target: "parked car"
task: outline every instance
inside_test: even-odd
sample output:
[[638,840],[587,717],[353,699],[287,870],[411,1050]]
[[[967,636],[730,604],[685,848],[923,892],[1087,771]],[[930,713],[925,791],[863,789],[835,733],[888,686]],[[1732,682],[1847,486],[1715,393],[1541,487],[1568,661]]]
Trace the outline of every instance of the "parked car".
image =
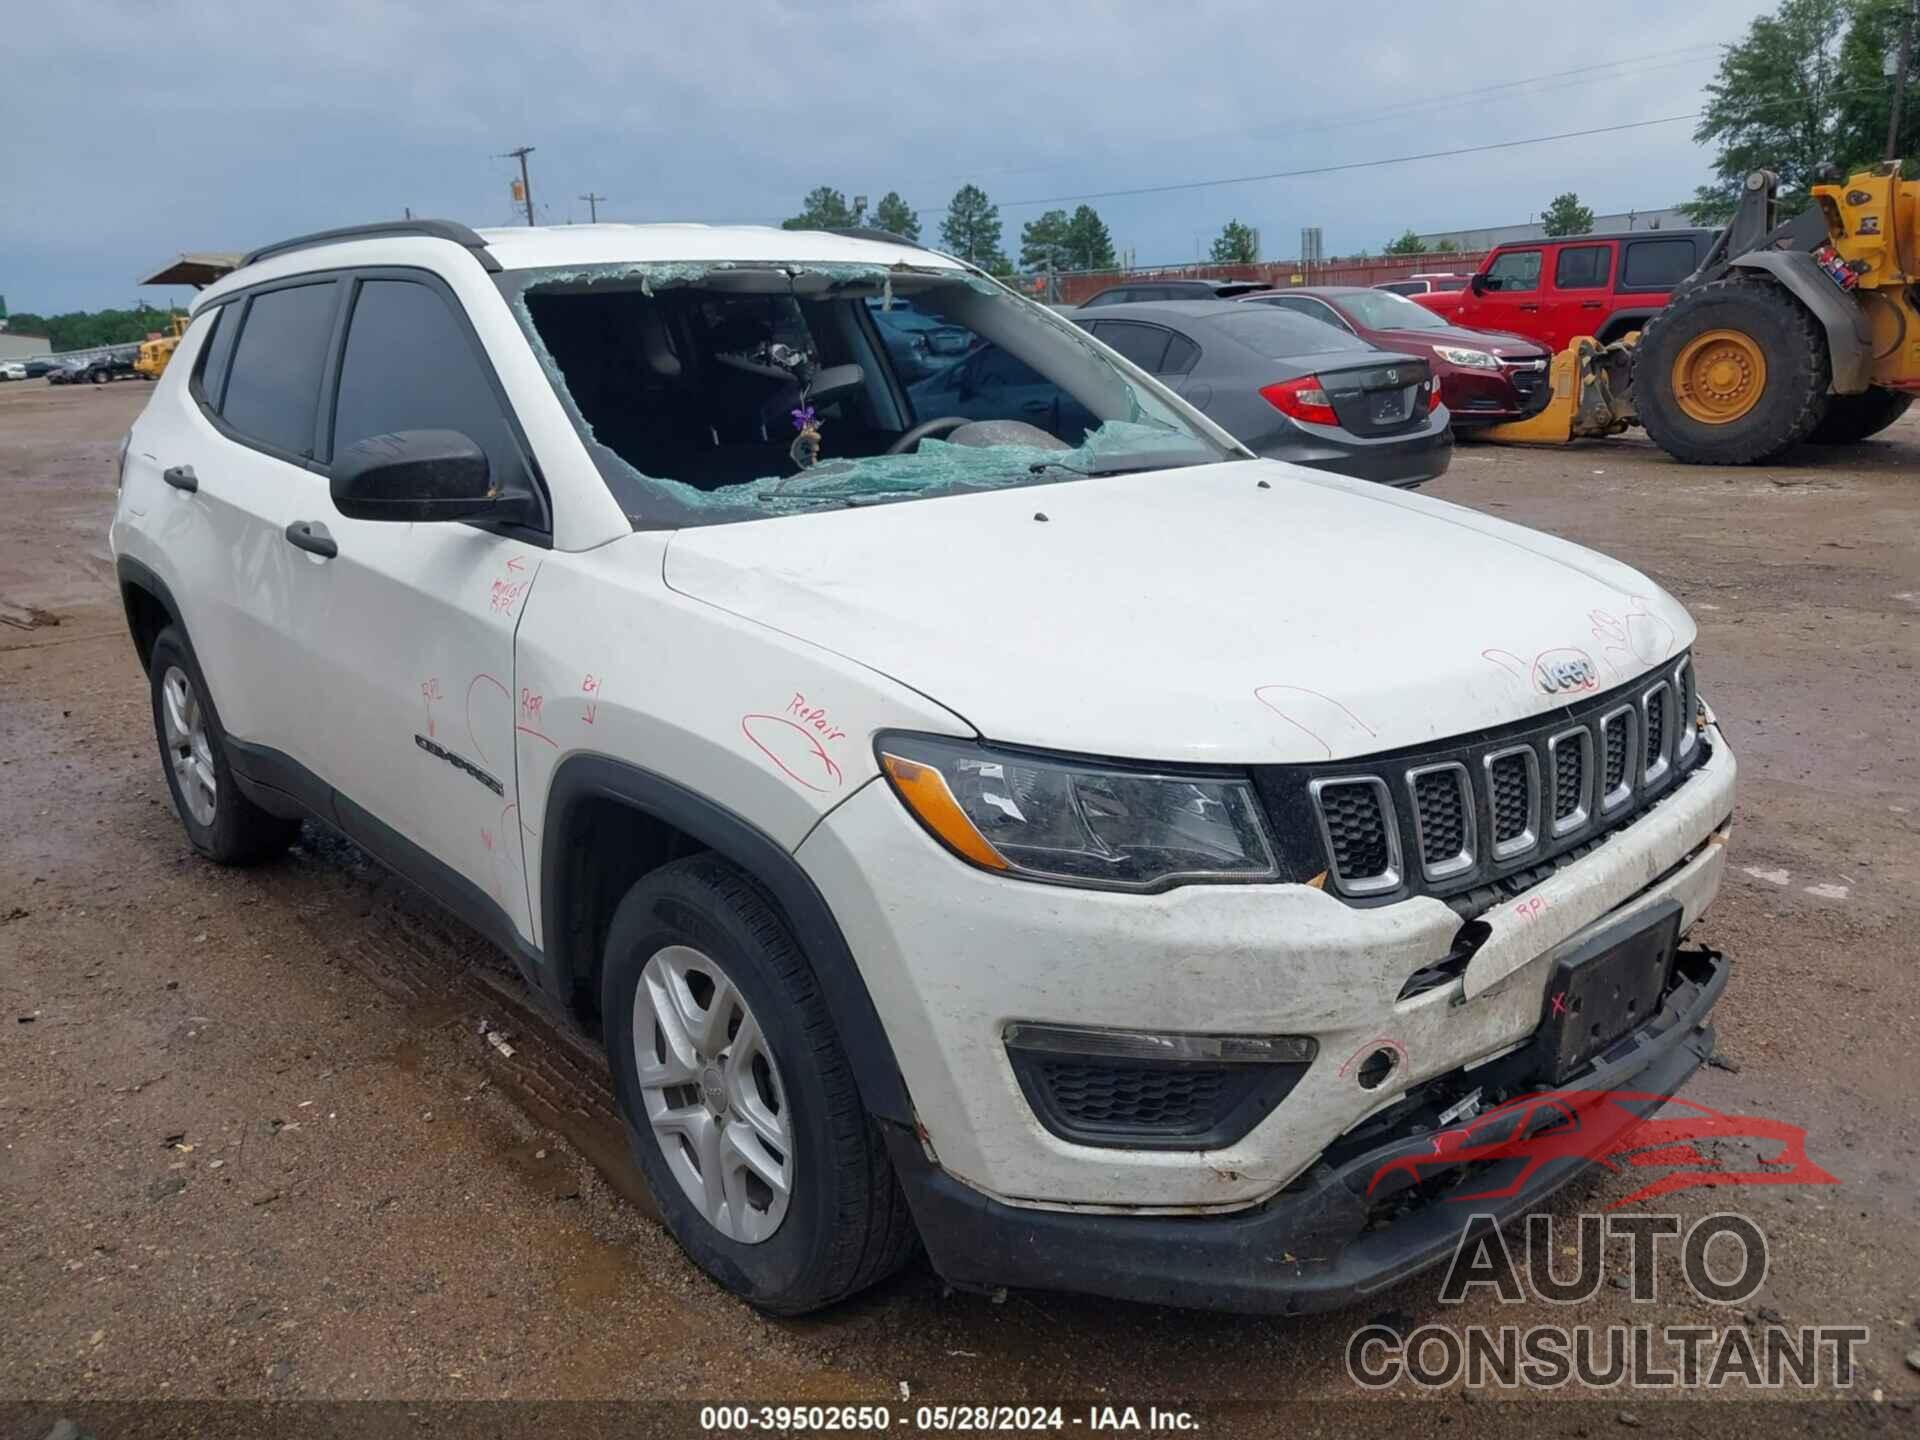
[[24,380],[29,377],[26,366],[23,362],[15,361],[0,361],[0,381]]
[[[949,1281],[1288,1312],[1347,1303],[1452,1255],[1469,1223],[1533,1209],[1583,1165],[1543,1165],[1464,1206],[1446,1184],[1448,1127],[1516,1097],[1670,1094],[1707,1058],[1729,961],[1683,940],[1723,878],[1736,763],[1695,688],[1692,620],[1652,579],[1575,545],[1467,509],[1253,456],[1210,419],[1248,401],[1352,451],[1356,429],[1428,428],[1426,367],[1278,309],[1165,303],[1110,314],[1160,333],[1162,384],[1119,358],[1149,336],[1084,332],[954,259],[907,244],[754,227],[600,226],[489,230],[413,220],[327,233],[263,250],[195,297],[191,324],[122,446],[111,546],[170,796],[193,849],[224,865],[275,856],[309,819],[341,830],[499,944],[542,1000],[605,1047],[636,1158],[672,1236],[717,1283],[776,1313],[802,1312],[858,1291],[924,1250]],[[1059,390],[1039,426],[1008,410],[983,420],[928,409],[895,375],[865,300],[891,291]]]
[[1081,308],[1127,303],[1186,300],[1229,299],[1273,287],[1264,281],[1169,278],[1125,282],[1100,291],[1082,303]]
[[973,337],[964,327],[943,324],[936,318],[917,312],[910,301],[896,300],[890,304],[877,296],[867,302],[870,314],[888,350],[897,373],[909,381],[921,380],[954,364],[967,353]]
[[1348,329],[1246,299],[1236,303],[1213,301],[1166,302],[1103,308],[1098,316],[1074,312],[1074,321],[1182,395],[1257,454],[1394,485],[1415,487],[1446,472],[1453,450],[1447,414],[1425,358],[1369,344]]
[[90,362],[82,359],[66,359],[46,373],[49,385],[62,385],[86,382],[90,375]]
[[1578,336],[1589,335],[1606,344],[1640,328],[1665,306],[1673,288],[1695,270],[1719,233],[1705,228],[1649,231],[1508,243],[1491,251],[1456,302],[1442,308],[1432,296],[1414,297],[1463,327],[1522,335],[1557,353]]
[[63,363],[57,358],[49,355],[31,357],[23,362],[28,378],[38,378],[49,375]]
[[1371,345],[1426,358],[1439,382],[1441,399],[1451,414],[1454,430],[1524,418],[1539,413],[1550,397],[1549,352],[1537,342],[1457,327],[1407,297],[1372,287],[1311,287],[1246,297],[1239,303],[1286,309],[1343,329]]

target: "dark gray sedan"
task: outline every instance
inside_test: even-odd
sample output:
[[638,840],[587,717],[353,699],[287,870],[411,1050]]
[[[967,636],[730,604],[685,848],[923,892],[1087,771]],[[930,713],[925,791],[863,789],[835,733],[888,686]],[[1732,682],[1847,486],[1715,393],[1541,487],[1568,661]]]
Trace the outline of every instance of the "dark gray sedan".
[[1287,310],[1223,301],[1187,301],[1108,305],[1067,317],[1176,391],[1259,455],[1403,487],[1417,486],[1446,472],[1453,453],[1448,411],[1441,403],[1426,359],[1372,347],[1348,332]]

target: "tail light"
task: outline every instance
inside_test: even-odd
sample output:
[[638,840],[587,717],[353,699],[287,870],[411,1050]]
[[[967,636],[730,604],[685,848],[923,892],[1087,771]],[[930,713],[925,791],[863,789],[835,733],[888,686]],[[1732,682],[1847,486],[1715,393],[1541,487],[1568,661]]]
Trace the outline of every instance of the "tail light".
[[1318,375],[1309,375],[1298,379],[1273,383],[1260,389],[1258,393],[1273,406],[1291,418],[1310,423],[1334,426],[1341,424]]
[[1442,402],[1440,380],[1436,375],[1429,383],[1429,398],[1428,407],[1429,413],[1439,408]]

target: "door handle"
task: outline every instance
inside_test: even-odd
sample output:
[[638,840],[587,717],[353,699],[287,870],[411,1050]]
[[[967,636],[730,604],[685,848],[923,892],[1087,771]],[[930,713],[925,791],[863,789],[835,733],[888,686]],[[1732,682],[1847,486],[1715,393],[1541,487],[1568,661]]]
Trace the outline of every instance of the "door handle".
[[162,477],[165,483],[172,487],[187,493],[196,493],[198,488],[197,477],[192,465],[180,465],[164,469]]
[[294,521],[287,526],[284,532],[284,538],[295,547],[323,558],[331,558],[337,555],[338,547],[324,523],[305,521]]
[[1535,303],[1522,303],[1517,308],[1522,311],[1527,312],[1537,312],[1540,308],[1539,304]]
[[1602,303],[1597,301],[1585,301],[1581,303],[1580,308],[1584,310],[1599,310],[1603,308]]

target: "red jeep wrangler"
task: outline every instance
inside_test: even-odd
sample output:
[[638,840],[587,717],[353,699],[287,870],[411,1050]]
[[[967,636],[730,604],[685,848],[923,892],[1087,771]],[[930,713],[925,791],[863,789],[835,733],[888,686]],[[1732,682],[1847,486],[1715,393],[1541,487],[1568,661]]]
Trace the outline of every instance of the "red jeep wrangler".
[[1410,297],[1443,313],[1457,326],[1516,334],[1538,341],[1557,354],[1576,336],[1591,335],[1604,344],[1640,328],[1667,303],[1671,290],[1695,269],[1710,248],[1718,231],[1710,229],[1676,229],[1510,242],[1490,252],[1464,292]]

